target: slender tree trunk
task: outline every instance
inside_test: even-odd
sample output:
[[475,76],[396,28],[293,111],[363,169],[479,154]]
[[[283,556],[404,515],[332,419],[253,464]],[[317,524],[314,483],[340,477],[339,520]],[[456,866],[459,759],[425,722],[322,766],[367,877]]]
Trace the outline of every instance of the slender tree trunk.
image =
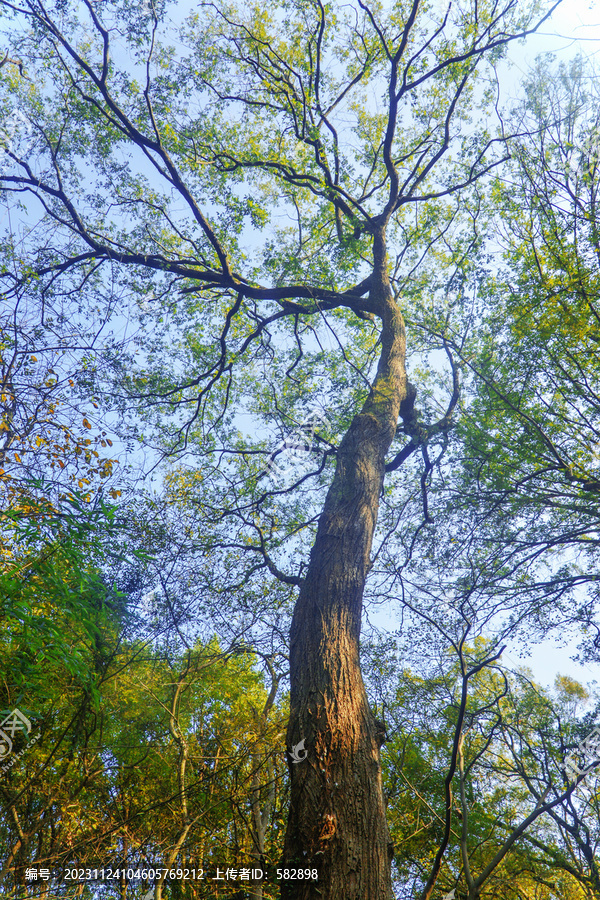
[[[123,867],[127,869],[129,844],[127,835],[124,831],[122,840],[123,844]],[[122,875],[120,883],[120,896],[121,900],[127,900],[128,888],[128,883],[124,875],[123,877]],[[126,804],[123,802],[123,811],[125,815],[127,819],[126,808]]]
[[382,321],[381,352],[377,375],[368,399],[354,419],[339,448],[336,472],[322,511],[305,581],[300,590],[294,613],[290,639],[291,703],[287,740],[290,748],[304,740],[307,756],[301,763],[290,761],[291,801],[282,866],[289,869],[318,869],[318,881],[292,879],[283,882],[281,895],[284,900],[391,900],[391,845],[386,821],[381,780],[380,751],[383,735],[369,707],[360,668],[359,647],[363,592],[370,565],[370,554],[385,470],[385,458],[396,429],[401,404],[409,392],[405,369],[405,337],[402,316],[390,292],[383,239],[380,235],[370,296],[371,308],[377,307]]
[[[265,839],[268,823],[275,797],[275,791],[274,774],[269,764],[266,770],[266,776],[273,779],[270,785],[262,786],[258,775],[260,762],[258,755],[252,757],[252,764],[254,771],[252,779],[251,801],[252,807],[252,826],[251,830],[254,846],[251,855],[253,865],[265,869]],[[249,900],[263,900],[263,882],[249,885]],[[265,795],[261,804],[261,794]]]
[[[265,662],[269,669],[271,677],[271,687],[263,709],[257,719],[257,738],[251,750],[252,782],[252,788],[250,796],[252,812],[251,825],[251,834],[253,842],[252,860],[256,867],[264,869],[265,865],[265,838],[269,821],[275,800],[275,774],[270,759],[266,766],[261,765],[260,740],[266,728],[269,715],[275,701],[279,685],[279,679],[270,659],[265,658]],[[263,900],[263,882],[249,885],[249,900]],[[262,783],[259,773],[263,776]]]

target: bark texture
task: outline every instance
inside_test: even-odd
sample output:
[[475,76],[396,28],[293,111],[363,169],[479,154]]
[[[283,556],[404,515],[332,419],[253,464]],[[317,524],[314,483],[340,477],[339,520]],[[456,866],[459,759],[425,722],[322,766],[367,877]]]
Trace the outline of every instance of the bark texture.
[[404,323],[399,309],[391,295],[383,251],[376,266],[369,301],[382,320],[381,351],[377,375],[369,396],[340,444],[335,475],[322,511],[305,581],[300,589],[290,635],[291,707],[287,739],[289,749],[304,739],[307,756],[301,763],[290,762],[291,800],[283,863],[286,868],[318,869],[318,882],[294,879],[282,884],[282,900],[389,900],[391,896],[391,848],[382,793],[380,751],[383,736],[369,706],[359,664],[359,644],[364,586],[370,566],[370,554],[385,470],[385,458],[395,432],[401,404],[407,393]]

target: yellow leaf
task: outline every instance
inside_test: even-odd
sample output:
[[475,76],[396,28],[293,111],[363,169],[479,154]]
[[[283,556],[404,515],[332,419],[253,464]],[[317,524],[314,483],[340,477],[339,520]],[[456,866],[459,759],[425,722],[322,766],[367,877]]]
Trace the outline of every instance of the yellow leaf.
[[91,429],[92,427],[90,423],[86,418],[83,419],[83,424],[87,429]]

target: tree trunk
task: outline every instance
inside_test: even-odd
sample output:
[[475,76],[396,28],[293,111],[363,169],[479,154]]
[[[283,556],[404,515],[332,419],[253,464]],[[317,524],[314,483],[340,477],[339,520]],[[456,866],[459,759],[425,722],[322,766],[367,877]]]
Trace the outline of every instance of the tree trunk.
[[408,386],[405,369],[405,336],[402,316],[390,292],[382,237],[369,298],[370,309],[376,308],[382,321],[382,348],[377,374],[368,399],[354,419],[339,448],[335,475],[325,502],[307,572],[296,603],[290,635],[290,719],[286,738],[290,749],[304,739],[307,753],[303,762],[290,761],[291,799],[282,868],[318,870],[318,882],[304,879],[283,880],[281,894],[282,900],[391,900],[391,846],[386,820],[381,781],[380,750],[383,736],[368,703],[359,663],[359,645],[363,594],[385,470],[385,457],[394,436],[402,401],[407,397]]

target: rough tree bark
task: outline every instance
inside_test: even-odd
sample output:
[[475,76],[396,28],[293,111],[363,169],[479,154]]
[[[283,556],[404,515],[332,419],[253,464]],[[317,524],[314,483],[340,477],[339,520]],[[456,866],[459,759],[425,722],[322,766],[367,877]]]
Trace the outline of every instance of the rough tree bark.
[[303,763],[290,762],[291,804],[283,860],[284,867],[318,869],[318,881],[293,879],[282,885],[282,898],[292,900],[389,900],[391,896],[391,845],[386,822],[381,780],[380,751],[383,735],[369,706],[358,660],[363,591],[370,566],[370,554],[385,470],[385,457],[394,436],[401,405],[409,390],[405,368],[405,330],[401,312],[391,293],[385,253],[385,235],[383,228],[375,238],[375,263],[369,299],[381,319],[381,351],[376,378],[366,401],[340,444],[335,475],[321,515],[305,581],[299,591],[291,629],[291,707],[287,738],[290,748],[304,739],[307,755]]

